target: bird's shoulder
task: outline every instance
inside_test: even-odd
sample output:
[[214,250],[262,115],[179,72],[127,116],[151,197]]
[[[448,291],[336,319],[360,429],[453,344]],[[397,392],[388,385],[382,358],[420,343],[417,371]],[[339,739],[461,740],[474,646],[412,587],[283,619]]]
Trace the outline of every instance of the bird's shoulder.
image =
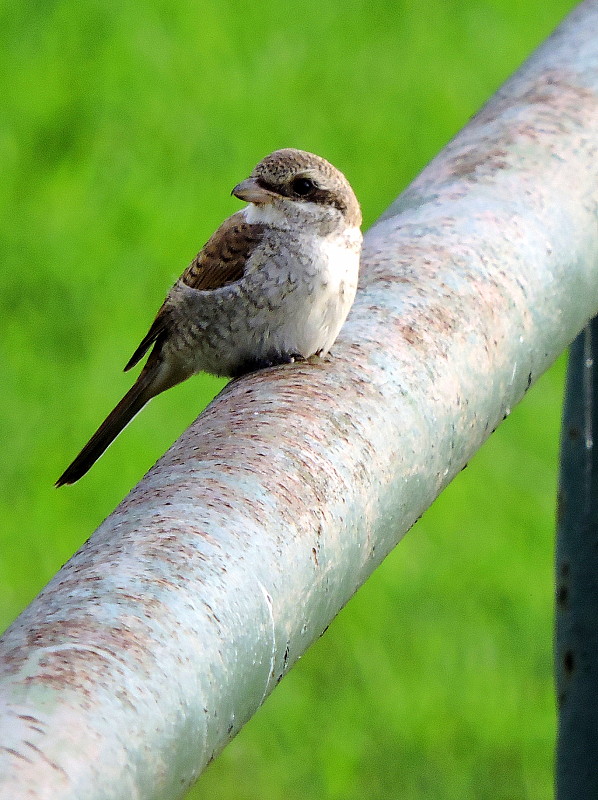
[[180,280],[189,287],[199,290],[214,290],[225,286],[238,280],[243,277],[248,260],[264,238],[266,228],[264,224],[247,222],[242,211],[234,214],[223,222],[210,238],[182,275]]

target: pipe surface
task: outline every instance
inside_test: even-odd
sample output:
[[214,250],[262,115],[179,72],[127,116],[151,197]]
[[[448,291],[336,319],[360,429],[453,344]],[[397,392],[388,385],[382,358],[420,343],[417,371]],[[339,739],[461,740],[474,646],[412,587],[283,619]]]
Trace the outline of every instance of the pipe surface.
[[117,799],[180,798],[205,766],[239,730],[292,665],[542,373],[598,311],[598,2],[585,0],[416,180],[366,235],[360,291],[330,360],[263,371],[229,384],[5,633],[0,644],[0,796],[10,798]]

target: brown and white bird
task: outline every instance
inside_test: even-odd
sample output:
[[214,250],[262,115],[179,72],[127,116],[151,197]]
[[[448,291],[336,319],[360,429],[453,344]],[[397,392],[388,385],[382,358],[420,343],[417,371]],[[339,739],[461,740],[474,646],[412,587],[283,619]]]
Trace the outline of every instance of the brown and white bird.
[[149,357],[136,382],[57,481],[56,485],[71,484],[83,476],[122,430],[151,398],[202,370],[220,376],[235,377],[261,368],[326,354],[334,342],[355,298],[362,238],[360,206],[345,176],[322,157],[296,149],[281,149],[269,155],[257,164],[250,176],[235,187],[231,193],[249,205],[223,222],[171,289],[148,332],[124,369],[129,370],[152,348]]

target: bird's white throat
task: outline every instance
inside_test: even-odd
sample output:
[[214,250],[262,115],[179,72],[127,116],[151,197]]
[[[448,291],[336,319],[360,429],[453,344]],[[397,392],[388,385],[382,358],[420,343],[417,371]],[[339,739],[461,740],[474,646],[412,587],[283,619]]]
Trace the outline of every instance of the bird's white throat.
[[246,222],[250,224],[262,224],[280,228],[286,228],[289,224],[289,220],[287,216],[284,212],[270,204],[264,205],[257,205],[250,202],[242,211],[245,217]]
[[[262,224],[273,228],[285,230],[293,229],[297,226],[309,226],[314,234],[326,235],[344,233],[346,223],[340,213],[336,210],[316,203],[288,200],[283,206],[268,204],[256,204],[250,203],[242,212],[248,224]],[[360,235],[359,229],[355,229]]]

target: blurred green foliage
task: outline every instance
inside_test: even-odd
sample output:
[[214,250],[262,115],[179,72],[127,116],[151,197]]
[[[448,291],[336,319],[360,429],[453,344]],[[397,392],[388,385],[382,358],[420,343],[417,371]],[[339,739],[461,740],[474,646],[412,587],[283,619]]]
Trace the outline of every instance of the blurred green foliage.
[[[78,486],[55,491],[52,482],[131,383],[120,370],[141,338],[168,288],[223,217],[239,207],[228,191],[264,154],[280,146],[298,146],[324,155],[346,172],[362,202],[367,226],[574,5],[572,0],[375,0],[320,1],[126,0],[37,0],[27,3],[2,3],[0,10],[0,155],[0,241],[3,265],[0,275],[0,434],[1,440],[0,629],[8,624],[204,406],[223,383],[201,376],[155,400]],[[543,379],[360,592],[196,786],[189,797],[229,800],[331,798],[335,800],[438,799],[546,800],[551,794],[555,721],[552,684],[552,551],[558,432],[563,362]]]

